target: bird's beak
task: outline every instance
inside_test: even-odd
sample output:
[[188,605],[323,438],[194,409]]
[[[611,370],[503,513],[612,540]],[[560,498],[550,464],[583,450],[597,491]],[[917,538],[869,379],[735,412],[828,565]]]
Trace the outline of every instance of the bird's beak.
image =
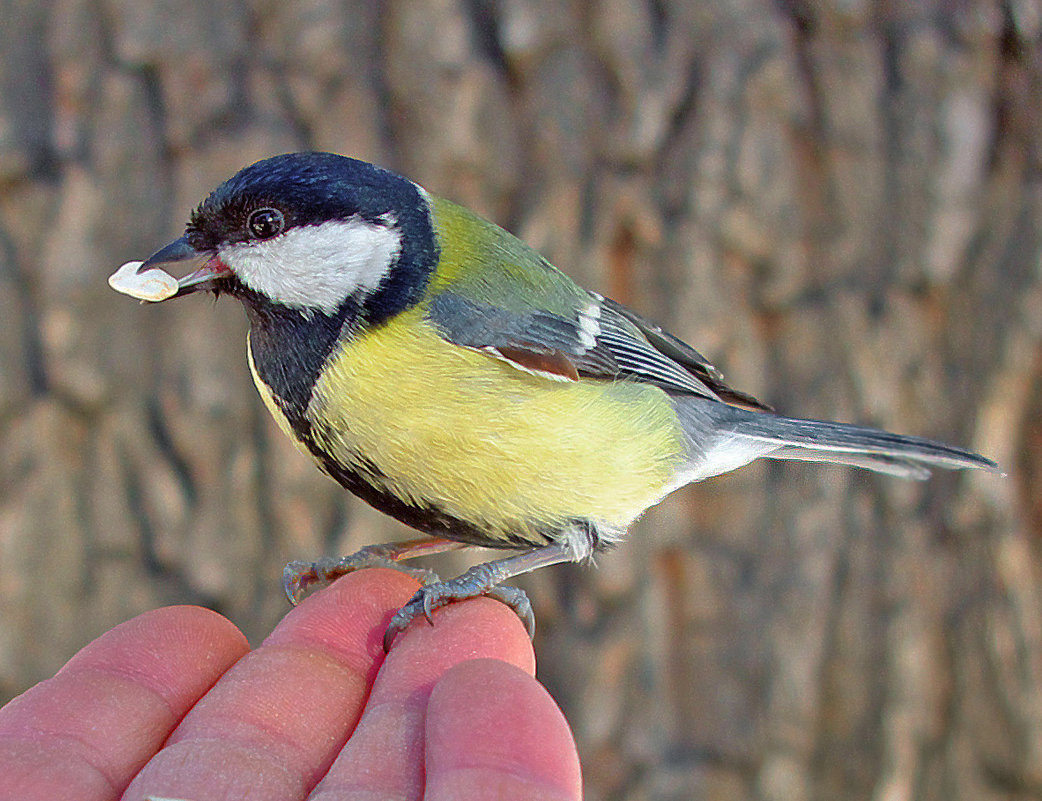
[[[143,262],[127,262],[108,281],[114,289],[142,300],[158,302],[204,290],[220,290],[222,281],[234,275],[214,251],[201,251],[192,246],[185,237],[181,237],[159,250]],[[173,274],[185,274],[180,279]]]
[[181,237],[162,248],[147,259],[135,271],[140,274],[150,270],[161,270],[169,274],[187,273],[177,280],[177,291],[172,297],[178,297],[198,291],[213,289],[216,281],[232,276],[232,272],[220,259],[215,252],[196,250],[185,237]]

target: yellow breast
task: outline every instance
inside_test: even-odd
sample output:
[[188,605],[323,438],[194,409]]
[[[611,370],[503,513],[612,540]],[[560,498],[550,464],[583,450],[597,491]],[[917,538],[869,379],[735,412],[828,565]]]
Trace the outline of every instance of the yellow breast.
[[332,358],[318,380],[307,413],[322,447],[342,464],[356,464],[362,458],[384,475],[384,488],[410,503],[435,505],[448,514],[492,530],[519,531],[583,518],[620,529],[661,497],[683,458],[683,438],[666,394],[655,387],[629,382],[580,381],[559,383],[525,373],[487,355],[450,344],[425,322],[418,308],[401,315],[393,324],[357,336]]

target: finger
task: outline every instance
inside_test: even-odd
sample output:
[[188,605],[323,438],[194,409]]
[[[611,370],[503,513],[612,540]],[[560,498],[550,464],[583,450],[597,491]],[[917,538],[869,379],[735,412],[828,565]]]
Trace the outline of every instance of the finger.
[[426,715],[426,801],[443,801],[461,798],[524,798],[530,801],[578,801],[582,796],[580,765],[575,744],[566,720],[548,692],[530,674],[502,661],[482,659],[464,662],[448,670],[432,691]]
[[534,674],[534,654],[527,632],[515,613],[500,602],[485,597],[449,605],[435,612],[433,627],[421,620],[415,622],[397,639],[377,677],[363,717],[351,739],[312,795],[311,800],[353,797],[420,799],[423,793],[423,759],[426,706],[432,688],[447,670],[460,662],[478,657],[488,657],[505,661],[530,674]]
[[74,796],[84,801],[118,798],[133,776],[159,748],[184,715],[215,681],[249,649],[245,638],[230,621],[211,611],[196,607],[180,606],[153,610],[117,626],[82,649],[54,677],[35,686],[0,710],[0,774],[7,797],[30,801]]
[[244,658],[199,702],[128,790],[128,800],[147,797],[188,798],[198,801],[249,796],[251,800],[303,798],[325,772],[355,726],[383,656],[382,635],[393,613],[416,591],[416,581],[396,571],[370,568],[346,576],[293,609],[260,647]]

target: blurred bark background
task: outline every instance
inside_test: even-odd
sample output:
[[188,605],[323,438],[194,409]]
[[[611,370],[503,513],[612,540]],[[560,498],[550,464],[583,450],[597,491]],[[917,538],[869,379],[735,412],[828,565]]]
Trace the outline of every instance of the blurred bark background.
[[237,303],[192,299],[150,309],[110,291],[105,280],[115,267],[177,237],[191,207],[242,165],[276,152],[324,148],[383,163],[507,226],[583,283],[664,323],[716,361],[732,383],[791,413],[863,422],[970,446],[998,459],[1010,476],[943,474],[921,485],[815,464],[763,464],[680,491],[651,512],[598,568],[549,568],[523,581],[538,609],[540,674],[576,730],[590,799],[1042,799],[1042,352],[1042,125],[1042,5],[1036,0],[308,0],[304,2],[169,0],[0,0],[0,697],[7,698],[48,674],[94,635],[142,610],[171,602],[205,603],[228,615],[257,642],[286,609],[277,583],[285,560],[351,550],[405,533],[322,477],[275,429],[254,392],[244,360],[245,321]]

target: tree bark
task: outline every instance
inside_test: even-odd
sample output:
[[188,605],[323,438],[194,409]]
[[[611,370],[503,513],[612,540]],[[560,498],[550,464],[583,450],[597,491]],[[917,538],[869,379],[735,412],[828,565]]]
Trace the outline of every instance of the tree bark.
[[[0,699],[49,674],[91,637],[141,610],[171,602],[205,603],[228,615],[256,642],[285,610],[277,580],[284,562],[409,535],[323,478],[275,428],[254,393],[244,359],[245,319],[233,302],[137,306],[106,288],[108,273],[177,236],[192,207],[240,166],[276,152],[323,148],[382,163],[506,226],[582,283],[660,321],[714,360],[732,383],[790,414],[855,421],[966,445],[997,459],[1009,476],[944,474],[920,484],[811,464],[762,464],[676,492],[635,526],[626,542],[592,567],[549,568],[523,580],[537,608],[540,673],[577,733],[589,799],[994,799],[1042,797],[1042,553],[1042,269],[1041,5],[1035,0],[839,2],[835,0],[411,0],[269,3],[0,0]],[[465,564],[449,557],[437,563],[447,574]]]

